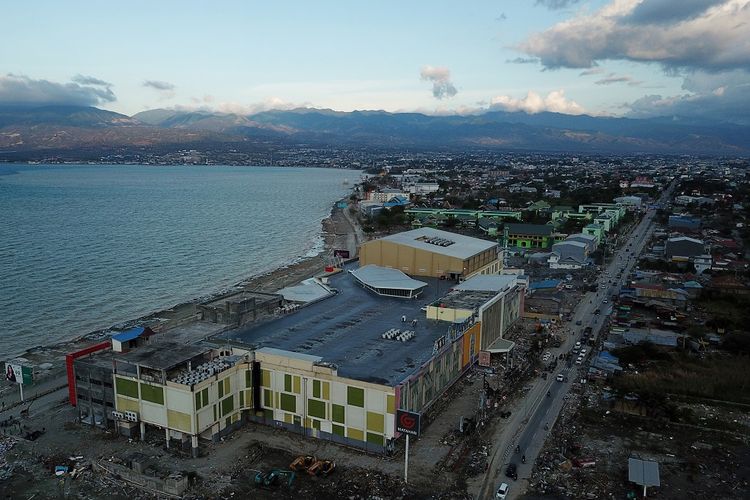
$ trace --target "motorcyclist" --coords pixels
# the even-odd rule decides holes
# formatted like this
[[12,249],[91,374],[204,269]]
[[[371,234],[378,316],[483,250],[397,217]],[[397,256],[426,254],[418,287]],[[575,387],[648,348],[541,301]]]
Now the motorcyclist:
[[520,453],[520,445],[517,445],[516,448],[516,453]]
[[550,391],[547,392],[547,397],[550,397],[551,393],[550,395]]
[[521,461],[525,464],[526,463],[526,459],[525,455],[522,455]]

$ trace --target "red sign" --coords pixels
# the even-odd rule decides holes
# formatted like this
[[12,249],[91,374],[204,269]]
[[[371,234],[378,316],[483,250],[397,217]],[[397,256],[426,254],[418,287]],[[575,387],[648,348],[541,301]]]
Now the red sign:
[[491,356],[490,352],[486,351],[480,351],[478,354],[478,362],[479,366],[488,367],[492,366],[491,365]]
[[418,436],[420,431],[420,419],[421,415],[418,413],[402,410],[398,410],[396,417],[396,431],[414,436]]

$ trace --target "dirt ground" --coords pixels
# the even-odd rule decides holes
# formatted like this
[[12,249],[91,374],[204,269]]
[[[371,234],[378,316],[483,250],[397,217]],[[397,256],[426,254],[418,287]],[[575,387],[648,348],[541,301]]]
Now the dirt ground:
[[[683,408],[704,416],[705,425],[697,426],[619,411],[602,398],[603,386],[584,385],[560,418],[553,434],[555,438],[546,443],[544,453],[540,456],[530,483],[528,498],[624,498],[629,493],[640,490],[627,480],[628,456],[658,461],[660,469],[661,487],[649,489],[649,497],[668,499],[700,498],[713,499],[742,499],[750,497],[750,421],[745,411],[702,404],[683,404]],[[577,457],[592,458],[597,464],[590,468],[573,468],[570,460]]]

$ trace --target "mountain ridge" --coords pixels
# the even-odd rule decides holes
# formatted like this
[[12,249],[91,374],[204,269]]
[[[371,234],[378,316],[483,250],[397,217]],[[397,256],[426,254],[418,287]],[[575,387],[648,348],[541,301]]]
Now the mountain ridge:
[[663,117],[647,119],[575,115],[547,112],[532,114],[494,110],[472,115],[430,115],[419,113],[397,113],[375,110],[344,112],[325,109],[307,108],[262,111],[248,114],[192,110],[152,109],[129,116],[93,107],[61,106],[0,106],[0,151],[42,151],[54,144],[55,149],[63,150],[81,147],[106,149],[114,144],[124,149],[163,145],[178,147],[181,143],[259,144],[289,147],[302,144],[323,146],[443,149],[462,149],[471,148],[574,152],[750,155],[750,127],[726,123],[702,122],[676,117]]

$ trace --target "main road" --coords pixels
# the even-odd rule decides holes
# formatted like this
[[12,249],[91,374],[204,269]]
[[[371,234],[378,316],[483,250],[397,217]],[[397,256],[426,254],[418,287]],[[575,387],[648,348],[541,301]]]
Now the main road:
[[[587,368],[585,363],[567,365],[546,380],[537,379],[519,404],[519,409],[506,426],[494,448],[494,452],[482,482],[478,498],[491,499],[501,483],[506,481],[511,485],[507,499],[517,498],[524,492],[535,461],[560,412],[567,394],[579,375],[578,368],[584,373]],[[599,335],[605,317],[610,311],[609,297],[629,280],[629,275],[651,234],[655,208],[648,208],[640,223],[627,236],[606,267],[602,270],[596,291],[585,294],[572,316],[568,337],[559,348],[550,350],[553,356],[570,352],[576,342],[580,341],[585,326],[591,326],[595,337]],[[505,477],[506,466],[511,463],[516,464],[520,482]],[[676,184],[674,182],[662,195],[659,201],[662,205],[669,200]],[[562,374],[564,381],[557,381],[557,374]]]

